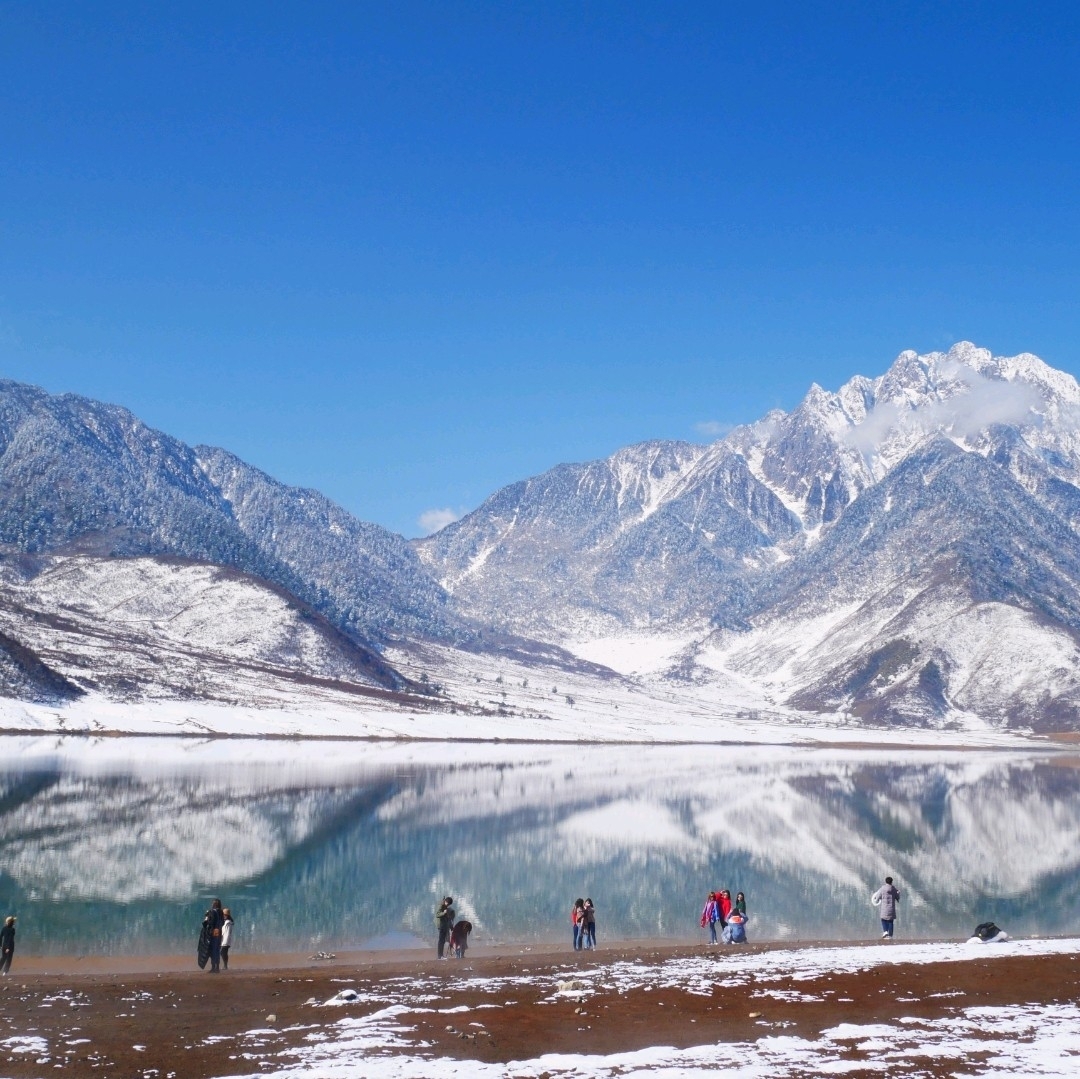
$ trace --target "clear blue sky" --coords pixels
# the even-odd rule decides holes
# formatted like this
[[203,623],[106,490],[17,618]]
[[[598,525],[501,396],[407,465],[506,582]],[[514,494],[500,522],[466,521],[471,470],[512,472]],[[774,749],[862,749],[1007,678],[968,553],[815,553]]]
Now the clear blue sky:
[[319,488],[360,516],[415,536],[419,514],[434,507],[472,508],[497,487],[565,460],[589,459],[648,437],[700,439],[699,423],[735,424],[796,403],[813,380],[833,389],[854,373],[878,374],[903,347],[928,351],[967,337],[1000,353],[1033,350],[1055,365],[1080,374],[1080,12],[1074,4],[321,3],[224,5],[0,3],[0,375],[119,403],[185,441],[221,444],[284,480]]

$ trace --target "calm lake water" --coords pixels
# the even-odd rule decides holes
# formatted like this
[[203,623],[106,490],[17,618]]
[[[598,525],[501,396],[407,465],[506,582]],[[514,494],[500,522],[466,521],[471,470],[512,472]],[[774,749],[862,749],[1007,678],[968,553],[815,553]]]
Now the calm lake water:
[[976,923],[990,918],[1015,935],[1080,932],[1080,770],[1072,757],[977,751],[965,753],[815,750],[789,748],[540,746],[0,738],[0,913],[18,913],[20,953],[179,952],[193,947],[202,912],[215,894],[232,908],[238,929],[234,952],[354,948],[382,941],[434,940],[433,907],[448,892],[475,925],[474,943],[569,940],[569,909],[576,896],[592,896],[598,908],[598,940],[652,937],[702,939],[697,920],[707,891],[722,886],[748,895],[751,939],[870,938],[878,932],[870,894],[890,872],[904,894],[897,936],[968,935]]

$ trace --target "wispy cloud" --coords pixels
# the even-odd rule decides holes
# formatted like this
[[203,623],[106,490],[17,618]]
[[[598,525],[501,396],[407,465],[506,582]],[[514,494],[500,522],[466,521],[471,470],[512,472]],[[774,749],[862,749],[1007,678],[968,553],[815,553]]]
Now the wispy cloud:
[[733,424],[712,420],[699,422],[694,425],[694,429],[701,435],[713,439],[718,439],[723,437],[732,431],[734,426]]
[[429,535],[438,531],[461,518],[464,513],[463,509],[456,511],[450,508],[433,508],[420,513],[417,522],[424,535]]
[[893,431],[925,431],[944,430],[957,437],[970,437],[994,424],[1016,425],[1037,424],[1042,420],[1039,410],[1044,398],[1037,388],[1027,383],[994,379],[963,365],[949,363],[939,369],[939,385],[945,380],[953,383],[953,392],[948,396],[915,409],[884,401],[871,411],[863,422],[849,430],[847,441],[863,452],[874,451]]

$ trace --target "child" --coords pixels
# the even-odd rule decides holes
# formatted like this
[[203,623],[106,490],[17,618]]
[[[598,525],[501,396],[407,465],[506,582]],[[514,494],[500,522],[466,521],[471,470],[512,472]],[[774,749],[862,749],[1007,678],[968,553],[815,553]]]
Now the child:
[[234,923],[229,908],[224,908],[222,913],[224,918],[221,934],[221,960],[223,969],[228,970],[228,965],[229,951]]

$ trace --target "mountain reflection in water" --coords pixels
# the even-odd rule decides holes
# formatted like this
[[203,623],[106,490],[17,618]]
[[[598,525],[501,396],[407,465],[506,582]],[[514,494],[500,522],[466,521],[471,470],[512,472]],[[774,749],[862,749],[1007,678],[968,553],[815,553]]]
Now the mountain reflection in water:
[[748,895],[751,940],[875,937],[876,913],[868,899],[888,871],[903,891],[898,936],[966,936],[977,922],[992,918],[1014,934],[1076,932],[1080,865],[1080,770],[1072,757],[994,752],[916,752],[749,747],[478,745],[50,739],[0,738],[1,913],[19,913],[19,950],[43,953],[176,952],[191,947],[208,898],[219,894],[237,920],[235,952],[357,947],[373,939],[433,938],[432,912],[440,895],[450,893],[475,926],[475,943],[569,940],[569,909],[575,897],[589,895],[597,902],[599,940],[660,937],[695,940],[705,892],[722,886]]

